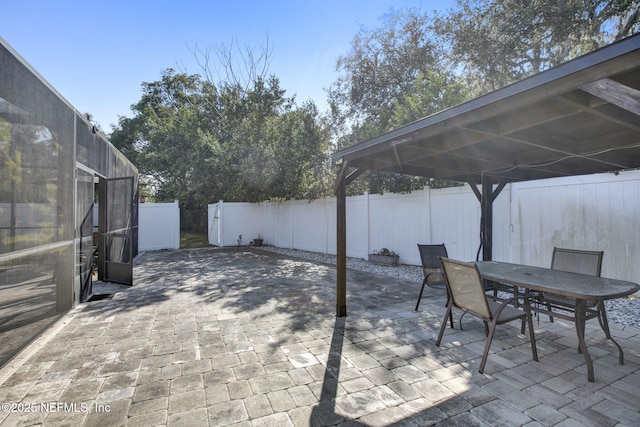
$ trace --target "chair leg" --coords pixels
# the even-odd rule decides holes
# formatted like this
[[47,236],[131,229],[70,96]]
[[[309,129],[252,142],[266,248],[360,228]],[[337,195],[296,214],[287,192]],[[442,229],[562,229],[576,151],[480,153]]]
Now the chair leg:
[[[554,319],[552,315],[550,314],[549,315],[549,319],[551,323],[554,323]],[[550,303],[545,304],[547,305],[547,309],[551,314],[551,307]]]
[[436,342],[436,346],[440,347],[441,340],[443,336],[447,324],[447,320],[451,318],[452,314],[452,306],[454,305],[450,301],[447,305],[447,310],[441,324],[440,331]]
[[[449,322],[451,325],[451,329],[453,329],[453,311],[452,309],[449,313]],[[448,305],[448,302],[447,303]]]
[[[449,319],[451,328],[454,329],[454,325],[452,311],[450,311],[449,314]],[[444,306],[448,306],[450,301],[450,297],[448,291],[447,293],[447,298],[446,305]]]
[[488,355],[496,326],[497,322],[497,318],[494,318],[494,319],[491,324],[487,338],[482,358],[479,369],[479,373],[483,373]]
[[419,294],[418,300],[415,309],[415,311],[418,311],[418,308],[423,294],[424,288],[427,282],[425,277],[425,279],[423,281],[420,293]]
[[[419,305],[420,304],[424,289],[424,288],[427,283],[427,282],[426,278],[423,282],[421,289],[415,309],[415,311],[418,311]],[[453,329],[454,328],[454,324],[452,312],[450,312],[449,319],[451,328]],[[450,297],[447,292],[447,300],[445,306],[446,307],[450,301]]]
[[[527,320],[529,328],[529,332],[533,359],[534,361],[538,361],[537,346],[536,347],[535,335],[533,327],[532,317],[530,311],[527,316]],[[524,318],[523,320],[523,326],[524,324]]]
[[460,330],[463,330],[462,325],[462,321],[463,317],[467,314],[467,311],[463,311],[460,316],[459,321]]
[[[523,296],[523,304],[526,312],[531,316],[530,305],[531,307],[531,298],[529,289],[525,289]],[[525,330],[525,321],[524,317],[521,321],[521,334],[523,334],[524,336]]]

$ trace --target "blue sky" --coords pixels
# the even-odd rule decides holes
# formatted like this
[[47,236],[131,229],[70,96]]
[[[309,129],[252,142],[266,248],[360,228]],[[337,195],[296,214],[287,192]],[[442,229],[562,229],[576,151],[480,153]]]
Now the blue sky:
[[7,42],[67,100],[82,113],[90,113],[105,131],[109,132],[119,116],[133,117],[130,107],[140,99],[141,83],[160,80],[162,70],[172,68],[193,73],[200,71],[190,50],[197,45],[203,48],[230,44],[234,37],[241,46],[260,46],[268,37],[272,50],[270,73],[278,77],[288,96],[296,95],[298,103],[311,98],[322,111],[326,106],[326,96],[323,89],[336,80],[335,64],[338,57],[348,53],[352,39],[362,27],[377,28],[381,25],[380,17],[394,8],[417,7],[425,12],[453,5],[453,0],[329,0],[317,1],[183,0],[179,1],[153,0],[58,0],[0,0],[0,36]]

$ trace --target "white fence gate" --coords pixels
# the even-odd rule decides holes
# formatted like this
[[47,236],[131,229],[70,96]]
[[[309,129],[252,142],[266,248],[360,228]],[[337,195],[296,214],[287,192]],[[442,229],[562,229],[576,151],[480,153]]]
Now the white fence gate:
[[139,203],[138,251],[148,250],[177,249],[180,247],[180,213],[178,200],[173,203]]
[[[494,203],[493,259],[539,266],[549,266],[554,246],[604,251],[602,276],[640,282],[640,171],[623,171],[619,175],[601,174],[516,183],[506,186]],[[480,242],[480,206],[469,185],[462,187],[420,190],[409,194],[362,195],[347,198],[347,256],[364,258],[374,250],[386,247],[400,254],[400,263],[420,265],[416,243],[446,243],[450,257],[475,261]],[[221,202],[209,206],[209,243],[220,246],[235,246],[241,234],[244,246],[256,237],[263,237],[265,245],[336,254],[336,203],[334,197],[312,201],[267,202],[258,204]]]

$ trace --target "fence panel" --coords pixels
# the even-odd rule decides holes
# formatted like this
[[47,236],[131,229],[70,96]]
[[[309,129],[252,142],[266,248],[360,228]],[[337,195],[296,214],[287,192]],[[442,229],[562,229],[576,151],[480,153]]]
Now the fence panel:
[[[493,259],[542,266],[549,266],[553,246],[604,250],[603,275],[638,282],[640,275],[640,171],[625,171],[618,175],[604,174],[508,184],[494,202]],[[411,194],[360,195],[347,198],[347,253],[349,257],[365,258],[372,250],[386,247],[399,253],[402,263],[420,265],[416,243],[446,243],[450,257],[465,260],[476,260],[480,243],[480,205],[469,185],[461,187],[418,191]],[[336,254],[336,202],[333,197],[322,200],[256,204],[242,203],[226,203],[221,222],[224,232],[233,237],[231,244],[236,244],[237,234],[247,235],[246,243],[255,236],[249,236],[245,224],[251,223],[255,234],[262,233],[267,245]]]
[[249,203],[223,203],[222,208],[223,227],[222,232],[222,241],[221,246],[247,245],[254,239],[262,235],[264,227],[264,208],[263,204]]
[[179,249],[180,245],[180,211],[178,201],[172,203],[141,203],[139,206],[139,250]]
[[[346,242],[347,256],[361,258],[366,258],[369,250],[369,197],[366,193],[365,195],[349,197],[346,201]],[[333,216],[336,216],[334,210]]]
[[[511,208],[511,201],[512,187],[507,185],[493,202],[493,251],[492,255],[493,259],[509,262],[518,262],[514,257],[512,246],[513,238],[513,224]],[[477,217],[478,225],[478,231],[480,226],[480,216]],[[476,259],[477,247],[473,259]],[[480,237],[478,233],[478,246]]]
[[432,243],[445,243],[450,257],[467,261],[475,260],[480,242],[480,204],[469,186],[431,190],[431,239]]
[[328,198],[326,201],[327,223],[327,243],[326,241],[327,253],[334,255],[337,253],[337,214],[336,216],[337,207],[336,198]]
[[638,260],[640,253],[640,171],[626,171],[619,175],[603,174],[513,184],[513,212],[517,212],[517,226],[515,231],[517,235],[518,257],[517,262],[539,266],[549,266],[554,246],[604,251],[602,276],[640,282],[640,271]]
[[286,203],[280,203],[278,206],[278,221],[277,228],[278,236],[276,240],[276,246],[284,248],[293,248],[294,243],[293,236],[293,206],[291,201]]
[[265,214],[263,236],[263,243],[268,245],[279,246],[279,225],[280,217],[279,212],[281,203],[277,202],[265,202],[264,204]]
[[401,263],[419,265],[420,259],[416,244],[421,243],[428,243],[425,221],[429,220],[428,209],[424,202],[424,190],[406,194],[397,194],[371,195],[369,202],[370,208],[369,215],[370,219],[369,232],[370,245],[368,249],[368,253],[385,247],[399,254]]
[[208,205],[208,244],[216,246],[220,246],[221,238],[221,218],[220,214],[221,206],[223,203],[222,201],[215,204]]
[[305,200],[292,202],[293,216],[293,234],[294,248],[308,251],[326,253],[327,233],[327,217],[326,204],[324,200],[318,200],[310,202]]

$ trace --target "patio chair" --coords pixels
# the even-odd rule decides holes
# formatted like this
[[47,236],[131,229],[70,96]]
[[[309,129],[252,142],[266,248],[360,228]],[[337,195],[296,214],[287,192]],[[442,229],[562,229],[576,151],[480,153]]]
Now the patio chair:
[[[424,277],[418,299],[416,304],[415,311],[418,311],[419,305],[421,301],[425,285],[435,289],[447,292],[447,304],[449,300],[449,296],[445,282],[446,280],[444,275],[439,257],[447,257],[448,256],[445,244],[426,245],[420,244],[417,245],[419,250]],[[451,314],[450,319],[451,328],[454,328],[453,317]]]
[[[578,250],[554,247],[551,264],[551,269],[600,277],[603,254],[603,251],[590,251]],[[575,298],[568,297],[547,293],[540,293],[538,296],[538,302],[546,305],[549,312],[553,309],[561,309],[566,311],[575,312],[576,302]],[[591,318],[597,315],[600,323],[606,322],[606,313],[603,302],[589,300],[585,303],[588,311],[596,310],[595,315],[589,316],[584,316]],[[551,313],[549,316],[551,322],[553,322],[553,316]]]
[[422,297],[425,285],[438,290],[446,291],[445,277],[439,257],[448,257],[448,256],[445,244],[430,245],[417,244],[420,255],[424,278],[422,284],[415,310],[416,312],[418,310]]
[[478,317],[482,319],[487,337],[482,359],[479,368],[479,373],[483,373],[493,337],[497,325],[517,320],[526,320],[528,324],[533,360],[538,361],[537,351],[531,315],[528,301],[525,300],[523,309],[514,307],[506,302],[493,301],[487,298],[481,276],[475,264],[440,257],[446,278],[446,283],[450,297],[447,304],[447,308],[436,343],[439,348],[446,326],[447,320],[451,315],[452,309],[455,307]]

